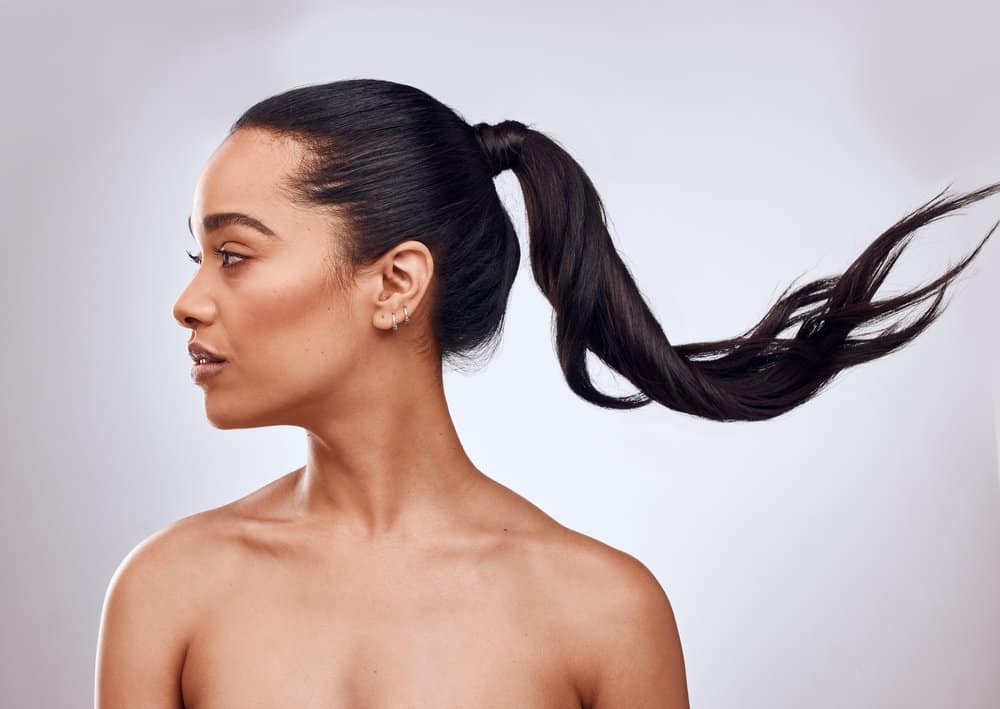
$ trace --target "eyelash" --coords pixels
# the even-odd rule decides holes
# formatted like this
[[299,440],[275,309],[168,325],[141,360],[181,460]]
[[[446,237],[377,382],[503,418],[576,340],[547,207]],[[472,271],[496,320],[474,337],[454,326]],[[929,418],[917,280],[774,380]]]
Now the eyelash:
[[[237,265],[248,258],[238,254],[221,249],[213,248],[212,251],[217,254],[223,257],[223,263],[222,268],[227,269]],[[201,256],[194,255],[189,252],[186,252],[190,259],[197,264],[201,264],[202,261]],[[235,264],[231,264],[225,259],[228,257],[232,257],[234,256],[242,260]]]

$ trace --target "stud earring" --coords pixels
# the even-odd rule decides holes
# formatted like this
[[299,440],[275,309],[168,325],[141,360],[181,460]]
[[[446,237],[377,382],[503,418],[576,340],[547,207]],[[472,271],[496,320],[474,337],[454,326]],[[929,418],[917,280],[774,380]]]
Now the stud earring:
[[396,317],[394,312],[391,313],[392,321],[392,328],[395,333],[398,329],[398,326],[396,321]]
[[404,324],[408,325],[410,321],[407,310],[406,306],[404,304],[403,308],[404,314]]

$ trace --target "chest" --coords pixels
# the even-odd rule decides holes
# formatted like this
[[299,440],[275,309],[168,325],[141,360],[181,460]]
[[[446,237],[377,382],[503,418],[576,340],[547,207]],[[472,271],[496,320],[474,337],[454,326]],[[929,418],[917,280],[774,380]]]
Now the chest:
[[258,568],[233,579],[201,623],[188,649],[181,680],[186,709],[419,709],[469,708],[579,709],[581,705],[572,678],[566,633],[561,632],[561,609],[529,584],[518,584],[498,573],[369,574],[322,577],[284,574],[277,568],[263,575]]

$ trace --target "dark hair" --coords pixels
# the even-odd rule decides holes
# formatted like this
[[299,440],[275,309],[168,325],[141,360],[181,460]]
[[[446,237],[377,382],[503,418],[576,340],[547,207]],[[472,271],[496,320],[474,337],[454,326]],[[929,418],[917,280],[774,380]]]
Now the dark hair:
[[[945,289],[981,249],[999,221],[969,256],[931,283],[896,297],[873,301],[874,294],[916,230],[948,214],[1000,191],[1000,182],[961,196],[943,197],[943,191],[881,233],[841,275],[814,280],[791,291],[790,285],[755,327],[729,340],[672,345],[649,309],[611,240],[601,199],[584,170],[554,139],[517,121],[470,125],[454,110],[415,87],[382,80],[352,79],[295,88],[251,106],[229,129],[258,128],[301,141],[310,149],[289,192],[296,200],[346,216],[351,232],[340,236],[338,259],[349,275],[404,240],[419,239],[432,253],[435,264],[430,292],[432,333],[444,363],[456,368],[492,356],[501,334],[505,309],[521,256],[518,237],[492,180],[502,169],[512,169],[522,187],[529,231],[529,251],[533,277],[554,309],[556,346],[562,371],[571,389],[583,399],[609,409],[635,408],[654,401],[675,410],[715,420],[760,420],[775,417],[809,400],[843,369],[883,356],[905,345],[937,318]],[[586,366],[587,349],[633,384],[640,393],[618,398],[595,389]],[[934,297],[930,306],[911,324],[892,323],[875,337],[851,338],[851,332]],[[780,334],[797,325],[791,337]]]

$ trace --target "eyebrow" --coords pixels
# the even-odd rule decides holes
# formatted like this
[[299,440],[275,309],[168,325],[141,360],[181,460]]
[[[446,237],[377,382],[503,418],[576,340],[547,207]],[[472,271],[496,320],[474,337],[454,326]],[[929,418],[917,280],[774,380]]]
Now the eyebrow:
[[[281,237],[257,219],[245,214],[237,212],[225,212],[207,215],[202,219],[203,230],[209,233],[230,225],[243,225],[256,230],[272,241],[282,241]],[[191,221],[191,215],[187,221],[189,230],[195,239]]]

